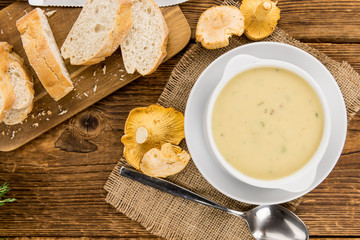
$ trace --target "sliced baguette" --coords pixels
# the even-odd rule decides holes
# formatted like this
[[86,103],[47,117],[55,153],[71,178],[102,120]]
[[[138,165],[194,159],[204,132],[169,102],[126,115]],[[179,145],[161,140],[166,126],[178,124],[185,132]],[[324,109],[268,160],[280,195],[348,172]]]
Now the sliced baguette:
[[3,121],[4,121],[5,124],[9,125],[13,125],[18,124],[22,122],[26,119],[28,115],[32,110],[33,106],[33,102],[30,102],[32,103],[28,106],[22,109],[11,109],[6,115]]
[[8,113],[11,109],[14,103],[15,99],[15,94],[8,75],[2,71],[0,73],[0,120],[0,124],[1,123],[5,117],[6,113]]
[[16,124],[22,122],[27,116],[31,111],[33,106],[34,92],[32,85],[32,81],[24,68],[23,63],[23,59],[16,54],[17,53],[12,52],[12,46],[5,42],[0,42],[0,49],[5,50],[2,53],[2,68],[8,71],[3,73],[3,76],[6,76],[9,80],[12,87],[12,92],[10,91],[11,94],[13,94],[14,100],[12,108],[7,111],[3,120],[5,124],[10,125]]
[[9,112],[12,107],[13,107],[15,100],[15,93],[12,85],[10,80],[9,71],[9,67],[8,63],[9,61],[9,57],[8,52],[11,51],[11,46],[5,42],[0,42],[0,123],[2,122],[7,112]]
[[109,56],[117,49],[129,30],[132,22],[131,13],[132,0],[112,0],[108,1],[96,0],[87,0],[78,18],[72,28],[61,48],[61,53],[64,59],[70,59],[71,64],[76,65],[91,65],[103,61],[105,57]]
[[57,101],[66,95],[73,89],[73,85],[60,53],[55,40],[49,24],[46,17],[40,8],[37,8],[32,11],[17,21],[16,25],[21,35],[22,43],[30,63],[40,80],[42,84],[49,94],[52,97]]
[[168,35],[168,28],[161,11],[157,5],[153,0],[133,0],[133,6],[131,7],[133,23],[130,30],[121,45],[121,50],[124,63],[127,72],[132,74],[136,70],[143,75],[148,75],[155,71],[167,54],[166,51]]
[[12,60],[9,65],[9,71],[11,82],[13,86],[15,94],[15,102],[13,108],[6,114],[4,119],[4,123],[8,125],[12,125],[20,123],[26,119],[28,114],[30,113],[33,107],[34,91],[32,85],[32,81],[20,62]]
[[15,100],[14,105],[11,109],[21,109],[29,107],[32,104],[34,97],[33,82],[24,68],[23,59],[19,57],[16,53],[12,52],[8,54],[10,58],[9,64],[9,68],[10,80],[13,86],[15,94]]

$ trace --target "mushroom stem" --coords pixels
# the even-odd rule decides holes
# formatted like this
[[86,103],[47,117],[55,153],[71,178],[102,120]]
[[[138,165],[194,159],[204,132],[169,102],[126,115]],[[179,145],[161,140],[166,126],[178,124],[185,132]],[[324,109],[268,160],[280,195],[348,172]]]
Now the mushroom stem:
[[146,128],[141,126],[142,127],[139,127],[136,131],[136,142],[140,144],[141,144],[147,141],[147,140],[149,136],[148,132]]
[[272,7],[272,5],[271,1],[267,0],[262,1],[259,5],[258,5],[256,9],[255,16],[257,16],[257,18],[262,18],[266,17],[266,16],[270,11]]

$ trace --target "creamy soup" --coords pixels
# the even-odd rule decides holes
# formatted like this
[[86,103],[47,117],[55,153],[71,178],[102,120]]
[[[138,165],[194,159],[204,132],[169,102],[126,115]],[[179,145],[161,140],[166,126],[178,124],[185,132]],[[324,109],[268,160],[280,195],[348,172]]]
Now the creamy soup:
[[296,74],[284,69],[269,67],[262,67],[248,70],[237,75],[229,81],[219,94],[214,106],[212,118],[212,132],[217,148],[230,165],[242,173],[256,179],[271,180],[288,176],[303,167],[312,157],[316,151],[322,138],[324,122],[324,118],[321,103],[317,95],[310,85],[301,77]]

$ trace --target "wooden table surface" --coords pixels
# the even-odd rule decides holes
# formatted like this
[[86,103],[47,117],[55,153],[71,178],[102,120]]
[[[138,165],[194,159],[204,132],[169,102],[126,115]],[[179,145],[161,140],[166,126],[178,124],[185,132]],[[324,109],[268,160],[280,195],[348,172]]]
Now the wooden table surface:
[[[191,0],[180,5],[192,28],[192,39],[187,48],[170,60],[160,66],[158,70],[150,76],[138,79],[26,145],[14,151],[0,154],[0,183],[8,181],[13,189],[9,196],[18,198],[17,202],[0,208],[0,237],[24,237],[47,238],[93,237],[135,239],[153,239],[158,238],[149,233],[138,223],[117,212],[104,201],[106,193],[102,188],[122,152],[123,148],[120,139],[123,133],[124,122],[130,110],[139,106],[146,106],[156,102],[166,83],[172,70],[183,54],[194,42],[194,33],[197,20],[202,11],[222,1]],[[347,139],[341,158],[333,171],[322,184],[304,197],[302,203],[296,212],[305,222],[313,239],[360,239],[360,113],[348,125]],[[307,43],[338,61],[347,60],[356,70],[360,72],[360,0],[280,0],[278,4],[282,11],[279,26],[288,32],[290,36]],[[12,3],[12,0],[0,1],[0,9]]]

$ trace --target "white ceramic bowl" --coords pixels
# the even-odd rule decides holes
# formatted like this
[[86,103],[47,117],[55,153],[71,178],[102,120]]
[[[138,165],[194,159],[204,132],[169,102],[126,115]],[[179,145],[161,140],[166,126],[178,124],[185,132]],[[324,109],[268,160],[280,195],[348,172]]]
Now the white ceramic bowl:
[[[329,142],[330,134],[330,114],[328,105],[324,94],[319,86],[313,78],[306,72],[300,68],[292,64],[283,61],[257,58],[246,54],[242,54],[234,57],[227,63],[222,78],[218,84],[210,97],[206,108],[204,120],[204,132],[206,141],[211,153],[218,163],[222,167],[230,174],[236,178],[246,183],[257,187],[282,189],[287,191],[296,192],[301,192],[308,188],[314,181],[318,165],[324,154]],[[237,170],[227,162],[219,151],[215,143],[212,133],[211,127],[213,108],[219,94],[225,85],[236,75],[247,70],[260,67],[273,67],[285,69],[298,75],[308,82],[309,84],[314,90],[320,100],[324,114],[324,126],[322,138],[317,150],[314,155],[306,165],[291,175],[275,180],[262,180],[253,178],[246,175]]]

